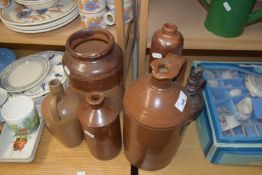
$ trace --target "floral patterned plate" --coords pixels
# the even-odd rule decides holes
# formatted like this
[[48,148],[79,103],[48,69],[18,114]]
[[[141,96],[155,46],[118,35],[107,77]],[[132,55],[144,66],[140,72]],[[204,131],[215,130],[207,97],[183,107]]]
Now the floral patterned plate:
[[6,8],[2,9],[0,12],[0,17],[1,19],[5,24],[23,26],[34,25],[38,25],[54,21],[55,20],[59,19],[66,16],[72,12],[76,7],[77,9],[77,5],[75,0],[59,0],[57,4],[55,6],[48,9],[36,10],[29,9],[22,5],[20,5],[12,1],[11,5],[10,5]]
[[[44,126],[44,122],[42,118],[40,116],[40,125],[36,131],[29,135],[19,136],[21,137],[15,136],[15,135],[9,128],[6,124],[5,124],[0,136],[0,162],[31,162],[34,160],[39,143],[42,133]],[[17,149],[16,144],[18,144],[20,149]],[[21,144],[23,144],[23,147],[21,147]]]
[[50,62],[45,57],[41,57],[33,55],[31,55],[17,60],[6,67],[1,74],[0,81],[2,88],[9,92],[21,92],[25,90],[29,89],[40,83],[46,76],[48,73],[50,69]]
[[43,25],[31,26],[20,26],[5,24],[8,28],[17,32],[24,33],[38,33],[45,32],[49,31],[54,30],[63,26],[69,23],[75,19],[79,14],[77,8],[76,10],[64,17],[58,20],[49,23],[41,24]]
[[64,84],[67,78],[67,77],[64,72],[62,64],[62,59],[64,52],[54,51],[43,51],[45,52],[41,52],[34,55],[38,57],[43,57],[49,60],[51,66],[50,70],[48,74],[43,81],[39,84],[21,93],[11,93],[10,95],[14,96],[23,95],[28,96],[34,99],[44,95],[48,93],[49,91],[48,83],[51,79],[55,79],[56,78],[60,80],[62,84]]

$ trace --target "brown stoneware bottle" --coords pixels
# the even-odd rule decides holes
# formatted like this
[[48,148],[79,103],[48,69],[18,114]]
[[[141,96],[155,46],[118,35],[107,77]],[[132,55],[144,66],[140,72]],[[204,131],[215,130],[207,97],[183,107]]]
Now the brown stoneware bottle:
[[[169,54],[171,53],[175,55],[182,55],[183,47],[184,43],[184,39],[182,35],[177,29],[177,28],[176,24],[172,23],[167,23],[163,24],[161,29],[157,30],[153,35],[151,43],[150,54],[150,59],[149,63],[156,59],[160,59],[166,57],[168,53]],[[181,70],[179,75],[175,78],[178,82],[182,82],[186,71],[186,64],[184,64]],[[149,68],[149,72],[153,71],[152,70],[150,66]]]
[[194,118],[194,105],[190,96],[185,88],[177,82],[173,80],[179,73],[186,60],[181,57],[176,56],[176,60],[171,57],[153,60],[151,64],[152,69],[152,73],[144,76],[134,82],[127,90],[124,97],[124,115],[123,134],[125,154],[128,160],[136,167],[146,170],[157,170],[169,164],[173,158],[182,140],[185,129],[189,122]]
[[90,151],[95,158],[102,160],[108,160],[113,158],[118,155],[121,149],[121,135],[120,122],[118,112],[116,108],[112,103],[111,99],[105,97],[104,93],[98,92],[92,92],[87,94],[85,100],[81,105],[79,109],[79,119]]
[[66,49],[65,53],[63,57],[63,64],[65,71],[69,76],[69,86],[80,95],[84,100],[86,92],[98,91],[103,92],[106,97],[112,98],[112,103],[117,107],[119,112],[122,110],[122,101],[124,92],[123,73],[123,54],[121,49],[115,42],[113,37],[111,33],[103,29],[93,28],[91,29],[85,29],[78,31],[74,33],[67,39],[66,44]]
[[45,98],[42,103],[41,108],[41,113],[46,125],[52,134],[61,142],[67,147],[74,147],[78,145],[82,142],[83,138],[83,134],[82,132],[80,123],[77,117],[77,111],[81,103],[81,98],[74,92],[69,89],[64,89],[61,83],[58,79],[54,79],[49,82],[50,93]]
[[183,47],[184,40],[182,35],[177,29],[177,28],[176,24],[172,23],[166,23],[164,24],[163,24],[162,28],[156,31],[153,35],[151,43],[150,54],[150,63],[155,59],[163,58],[170,52],[174,54],[181,55],[182,55]]

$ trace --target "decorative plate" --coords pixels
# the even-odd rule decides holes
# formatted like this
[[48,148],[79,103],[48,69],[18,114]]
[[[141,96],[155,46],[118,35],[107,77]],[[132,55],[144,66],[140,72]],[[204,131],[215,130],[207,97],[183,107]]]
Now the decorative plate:
[[16,60],[16,54],[12,51],[8,49],[4,48],[0,48],[0,72],[2,72],[2,71],[5,67],[11,63]]
[[49,91],[48,83],[51,79],[55,79],[56,78],[60,80],[62,84],[66,81],[67,78],[64,72],[62,63],[62,59],[64,52],[52,51],[46,51],[42,52],[35,54],[35,56],[47,58],[51,64],[51,68],[48,74],[42,82],[38,85],[27,90],[20,94],[21,95],[23,95],[28,96],[32,98],[36,98],[44,95],[48,93]]
[[60,19],[51,23],[47,23],[42,25],[36,26],[17,26],[13,25],[5,24],[8,28],[17,32],[26,33],[38,33],[45,32],[49,31],[54,30],[63,26],[69,23],[75,19],[79,14],[77,10],[67,16]]
[[6,67],[3,71],[0,78],[0,82],[2,87],[3,88],[9,92],[21,92],[25,90],[29,89],[40,83],[46,76],[48,73],[50,69],[50,62],[46,58],[33,55],[32,55],[17,60]]
[[[31,162],[34,160],[39,143],[42,133],[44,126],[44,122],[42,118],[40,116],[40,125],[36,131],[29,135],[23,136],[24,137],[15,136],[15,134],[11,131],[7,125],[4,125],[4,127],[0,136],[0,162]],[[14,146],[15,142],[21,142],[19,146],[21,146],[22,143],[24,144],[22,148],[15,151]],[[22,139],[25,139],[24,142],[22,142]]]
[[6,8],[2,9],[0,12],[0,17],[3,22],[7,24],[23,26],[34,25],[38,25],[50,22],[61,18],[68,15],[70,13],[77,7],[76,1],[74,0],[59,0],[55,6],[47,9],[35,10],[29,9],[22,5],[20,5],[12,1],[11,5],[10,5]]

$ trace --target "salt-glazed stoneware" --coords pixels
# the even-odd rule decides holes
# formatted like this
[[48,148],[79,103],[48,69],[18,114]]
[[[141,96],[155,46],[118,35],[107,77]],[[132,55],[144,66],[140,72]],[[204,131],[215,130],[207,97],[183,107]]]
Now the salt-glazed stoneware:
[[184,63],[185,65],[185,59],[179,56],[169,55],[168,57],[152,61],[151,65],[152,69],[152,74],[148,74],[135,81],[127,90],[124,97],[124,117],[123,134],[125,155],[132,165],[145,170],[156,170],[164,167],[170,163],[178,149],[183,137],[183,134],[188,124],[197,117],[204,105],[201,94],[204,82],[201,79],[201,72],[197,70],[190,75],[190,79],[186,88],[185,88],[177,82],[173,80],[179,73]]
[[64,89],[61,83],[58,79],[52,79],[49,83],[50,94],[45,97],[41,106],[41,113],[46,125],[50,131],[61,143],[67,147],[73,147],[77,146],[82,142],[83,136],[80,123],[77,117],[77,111],[81,103],[81,99],[76,93],[69,89]]
[[121,49],[115,42],[113,37],[111,33],[106,30],[95,28],[91,29],[84,29],[74,33],[69,37],[66,43],[66,49],[65,53],[63,57],[63,65],[66,72],[69,78],[69,86],[83,98],[84,100],[86,93],[90,92],[95,91],[103,92],[106,97],[112,98],[112,105],[116,105],[119,112],[122,110],[122,101],[124,92],[123,73],[123,54]]
[[117,108],[111,103],[111,99],[105,97],[103,93],[99,92],[92,92],[87,94],[85,99],[79,108],[79,112],[78,116],[81,123],[82,128],[90,151],[95,158],[102,160],[108,160],[113,158],[118,155],[121,149],[121,133],[119,115]]
[[151,63],[154,59],[158,59],[163,58],[170,52],[174,54],[182,55],[182,53],[184,41],[182,34],[177,30],[177,28],[176,24],[172,23],[167,23],[163,24],[161,29],[157,30],[153,35],[151,43],[150,54],[150,61]]

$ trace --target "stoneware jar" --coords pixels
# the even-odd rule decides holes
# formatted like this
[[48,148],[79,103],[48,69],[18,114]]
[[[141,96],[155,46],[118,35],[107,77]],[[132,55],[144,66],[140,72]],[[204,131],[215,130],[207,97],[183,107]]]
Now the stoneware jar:
[[105,93],[105,96],[112,98],[112,102],[118,108],[118,112],[122,110],[122,102],[124,90],[123,75],[123,54],[121,49],[115,42],[113,37],[111,33],[106,30],[102,29],[92,28],[94,29],[84,29],[74,33],[69,37],[66,43],[66,49],[65,53],[63,57],[63,65],[66,73],[69,77],[69,84],[72,89],[81,95],[84,100],[86,92],[99,91]]
[[123,134],[125,154],[128,160],[136,167],[146,170],[156,170],[161,168],[170,163],[178,148],[182,140],[183,134],[188,123],[195,117],[194,113],[199,110],[194,108],[191,97],[185,88],[173,80],[178,74],[185,61],[182,57],[177,57],[176,59],[168,58],[164,58],[155,60],[151,63],[152,73],[144,76],[137,80],[128,88],[124,97],[124,117]]
[[86,95],[86,99],[81,105],[79,109],[79,119],[90,151],[95,158],[102,160],[106,160],[114,158],[120,152],[121,148],[121,135],[120,122],[118,112],[116,108],[112,104],[110,99],[105,97],[103,93],[97,92],[92,92]]
[[182,35],[177,29],[177,28],[176,24],[172,23],[166,23],[164,24],[163,24],[162,28],[156,31],[153,35],[151,43],[150,54],[150,62],[154,60],[155,59],[163,58],[170,52],[174,54],[182,55],[183,46],[184,40]]
[[50,94],[46,96],[42,103],[41,108],[42,115],[46,125],[52,134],[62,143],[67,147],[74,147],[80,144],[83,138],[83,134],[82,132],[80,123],[77,117],[77,111],[81,103],[80,97],[74,92],[69,89],[64,89],[60,81],[56,79],[49,81]]

